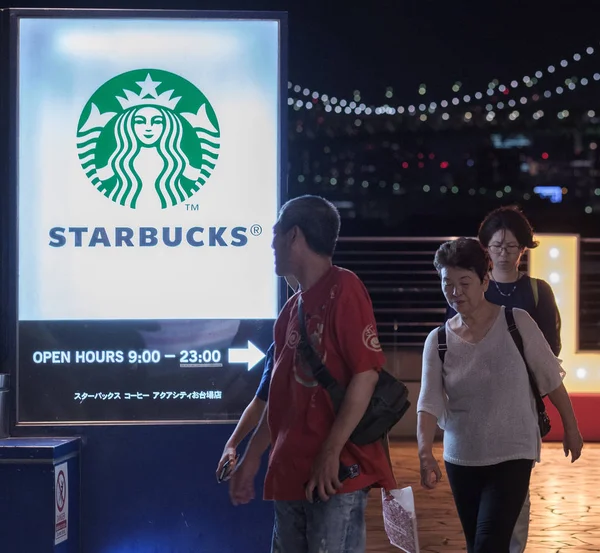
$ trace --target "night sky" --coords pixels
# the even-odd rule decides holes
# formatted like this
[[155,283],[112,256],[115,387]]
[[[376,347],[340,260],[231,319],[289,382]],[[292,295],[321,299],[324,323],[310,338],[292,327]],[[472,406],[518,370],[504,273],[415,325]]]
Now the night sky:
[[590,46],[600,48],[599,7],[597,0],[580,0],[545,2],[541,0],[486,2],[479,0],[444,1],[440,0],[393,0],[354,3],[340,0],[306,0],[291,2],[271,0],[238,0],[234,2],[210,2],[178,0],[114,1],[110,2],[40,1],[12,1],[12,7],[91,7],[148,8],[244,10],[281,10],[289,12],[289,78],[295,83],[326,94],[350,97],[355,89],[359,89],[366,103],[383,103],[386,86],[394,86],[393,103],[417,102],[421,97],[416,93],[421,82],[427,85],[425,100],[434,100],[451,95],[451,87],[458,79],[464,84],[463,91],[481,89],[495,77],[505,82],[541,70]]

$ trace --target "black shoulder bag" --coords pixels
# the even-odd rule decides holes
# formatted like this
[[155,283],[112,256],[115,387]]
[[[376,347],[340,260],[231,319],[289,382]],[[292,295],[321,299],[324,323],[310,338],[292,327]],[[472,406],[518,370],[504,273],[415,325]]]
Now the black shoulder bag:
[[538,414],[538,421],[541,437],[547,436],[551,429],[551,424],[540,392],[534,375],[525,357],[524,348],[522,337],[515,322],[514,316],[512,308],[505,308],[505,316],[509,331],[525,364],[528,374],[530,384],[534,397]]
[[[408,390],[406,386],[386,371],[381,368],[378,381],[367,409],[363,417],[350,437],[350,441],[357,445],[364,445],[381,440],[402,417],[410,406],[408,399]],[[339,412],[345,393],[345,388],[334,378],[310,343],[307,334],[301,295],[298,302],[298,317],[300,333],[300,339],[297,349],[311,368],[316,381],[329,393],[335,412]]]
[[[545,437],[551,430],[551,426],[550,419],[548,415],[534,375],[525,357],[524,348],[522,337],[515,322],[514,316],[512,308],[505,308],[505,316],[509,332],[525,364],[529,379],[530,384],[535,401],[538,415],[538,422],[541,438]],[[438,327],[438,353],[443,365],[447,349],[445,325]]]

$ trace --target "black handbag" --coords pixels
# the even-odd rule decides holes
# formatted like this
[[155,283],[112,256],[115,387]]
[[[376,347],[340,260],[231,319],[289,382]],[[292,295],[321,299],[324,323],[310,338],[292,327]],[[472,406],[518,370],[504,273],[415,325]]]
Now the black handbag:
[[[360,446],[376,442],[384,438],[390,430],[402,417],[411,405],[408,399],[408,390],[406,386],[382,368],[378,380],[369,404],[364,415],[350,437],[350,442]],[[310,343],[307,334],[301,295],[298,301],[298,317],[300,332],[300,340],[297,346],[297,350],[303,357],[310,367],[316,380],[329,394],[333,404],[335,412],[339,412],[345,393],[345,389],[330,373]]]
[[[512,308],[505,308],[505,316],[509,332],[525,364],[529,379],[530,384],[535,401],[538,418],[538,422],[541,438],[545,437],[551,430],[551,426],[550,419],[548,415],[534,375],[525,357],[523,342],[522,337],[516,325]],[[443,365],[447,349],[445,325],[438,327],[438,353]]]

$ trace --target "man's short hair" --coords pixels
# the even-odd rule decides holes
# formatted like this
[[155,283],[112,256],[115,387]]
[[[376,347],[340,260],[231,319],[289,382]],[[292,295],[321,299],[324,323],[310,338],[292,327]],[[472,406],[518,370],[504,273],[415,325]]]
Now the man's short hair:
[[303,233],[308,246],[314,252],[321,255],[332,257],[336,246],[340,228],[340,216],[336,207],[330,202],[322,197],[311,195],[305,195],[288,201],[281,209],[277,225],[279,232],[286,233],[296,225]]

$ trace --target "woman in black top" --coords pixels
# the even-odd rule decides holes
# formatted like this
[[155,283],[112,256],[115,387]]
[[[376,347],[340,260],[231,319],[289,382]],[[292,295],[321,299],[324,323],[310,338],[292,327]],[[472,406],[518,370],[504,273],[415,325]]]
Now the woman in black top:
[[[482,245],[487,249],[493,264],[490,276],[490,284],[486,293],[486,299],[492,303],[526,310],[537,323],[555,355],[559,355],[561,348],[561,340],[560,336],[561,320],[552,289],[546,281],[532,278],[519,271],[521,259],[526,250],[535,248],[538,244],[533,237],[533,230],[529,222],[516,207],[502,207],[490,213],[480,225],[478,237]],[[454,310],[448,310],[447,319],[455,315]]]
[[527,311],[537,323],[555,355],[559,355],[561,348],[561,341],[560,337],[561,321],[553,292],[549,284],[541,279],[534,279],[519,271],[521,258],[526,249],[534,249],[538,244],[533,237],[533,230],[529,222],[516,207],[502,207],[490,213],[481,224],[478,235],[480,242],[489,252],[493,266],[490,276],[491,280],[486,296],[490,302],[509,307],[521,308]]

